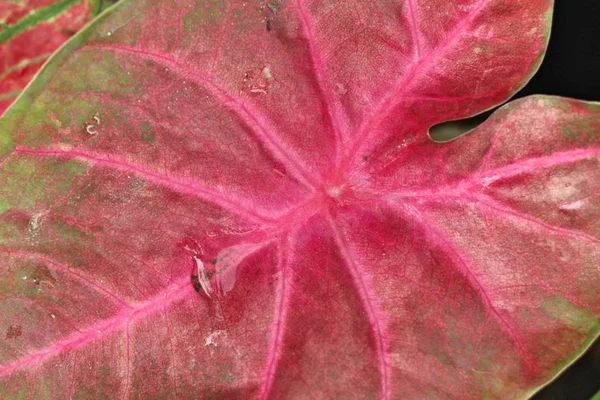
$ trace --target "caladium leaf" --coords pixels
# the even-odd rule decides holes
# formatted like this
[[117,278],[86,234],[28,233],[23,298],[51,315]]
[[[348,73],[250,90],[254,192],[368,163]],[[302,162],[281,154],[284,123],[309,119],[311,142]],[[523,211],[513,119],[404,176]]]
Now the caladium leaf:
[[21,0],[19,1],[5,1],[0,4],[0,21],[3,25],[0,29],[0,53],[2,60],[0,64],[0,114],[7,108],[29,82],[41,66],[55,50],[87,22],[91,14],[91,5],[88,1],[78,0]]
[[532,97],[507,104],[471,134],[447,144],[433,143],[426,134],[432,124],[473,115],[506,100],[529,78],[540,62],[547,42],[553,2],[546,0],[397,0],[374,2],[320,1],[123,1],[81,32],[58,53],[0,121],[0,204],[1,298],[0,392],[3,397],[68,398],[384,398],[517,398],[531,395],[579,356],[599,334],[600,299],[598,294],[600,249],[599,105],[552,97]]

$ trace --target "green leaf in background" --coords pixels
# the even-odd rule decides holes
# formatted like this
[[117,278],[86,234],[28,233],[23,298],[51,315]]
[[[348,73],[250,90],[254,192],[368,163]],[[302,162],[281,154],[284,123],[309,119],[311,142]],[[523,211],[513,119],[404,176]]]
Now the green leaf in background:
[[33,28],[42,23],[52,22],[69,9],[73,5],[82,1],[80,0],[63,0],[41,9],[34,10],[14,24],[8,25],[0,32],[0,43],[5,42],[13,38],[14,36]]
[[52,1],[13,0],[0,2],[0,54],[4,55],[0,66],[0,115],[21,92],[41,66],[57,48],[93,18],[115,3],[118,0],[59,0]]
[[98,15],[105,10],[117,2],[119,0],[90,0],[92,7],[91,13],[92,17],[94,17]]

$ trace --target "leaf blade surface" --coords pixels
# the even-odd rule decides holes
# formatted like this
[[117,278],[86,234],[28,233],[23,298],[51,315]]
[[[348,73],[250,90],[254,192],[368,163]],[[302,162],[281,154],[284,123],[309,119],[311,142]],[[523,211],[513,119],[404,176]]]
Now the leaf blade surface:
[[425,134],[431,124],[476,113],[508,99],[537,67],[546,45],[551,2],[478,1],[357,3],[288,1],[274,4],[190,1],[177,4],[124,0],[69,42],[0,121],[1,210],[2,307],[7,338],[0,351],[3,393],[29,392],[42,397],[96,397],[110,393],[125,398],[212,396],[234,398],[393,398],[404,397],[487,398],[525,397],[547,382],[598,335],[599,300],[592,289],[598,282],[598,187],[598,105],[557,98],[534,97],[507,105],[473,133],[449,144],[432,143]]

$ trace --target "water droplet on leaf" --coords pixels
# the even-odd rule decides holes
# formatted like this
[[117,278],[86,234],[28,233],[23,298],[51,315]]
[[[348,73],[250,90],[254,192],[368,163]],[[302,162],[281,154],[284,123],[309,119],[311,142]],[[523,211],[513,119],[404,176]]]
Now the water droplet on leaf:
[[211,299],[224,296],[233,290],[236,282],[239,266],[245,258],[262,247],[265,243],[245,243],[237,245],[231,246],[221,250],[215,258],[209,261],[201,256],[187,245],[181,246],[191,254],[194,264],[192,268],[191,281],[194,288],[198,293],[204,293],[207,297]]

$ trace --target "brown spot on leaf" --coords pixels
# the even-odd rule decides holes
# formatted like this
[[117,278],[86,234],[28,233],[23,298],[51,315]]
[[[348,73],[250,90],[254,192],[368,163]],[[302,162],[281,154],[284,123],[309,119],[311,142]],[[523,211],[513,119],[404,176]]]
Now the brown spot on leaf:
[[7,330],[5,338],[6,340],[11,339],[17,338],[17,337],[21,336],[22,332],[22,327],[19,325],[10,325]]
[[191,283],[194,289],[197,293],[201,294],[202,288],[201,283],[200,285],[199,277],[197,273],[197,268],[193,266],[192,270],[191,277],[190,276]]
[[56,278],[52,274],[50,270],[44,265],[37,265],[33,271],[30,275],[30,277],[36,285],[44,286],[46,285],[52,287],[54,287],[56,283]]
[[265,67],[261,68],[254,68],[249,70],[244,73],[241,87],[242,91],[245,91],[255,95],[267,94],[271,83],[272,77],[271,73],[269,68],[267,74],[264,73]]
[[73,29],[67,28],[63,29],[62,28],[62,33],[67,36],[73,36],[77,31]]

